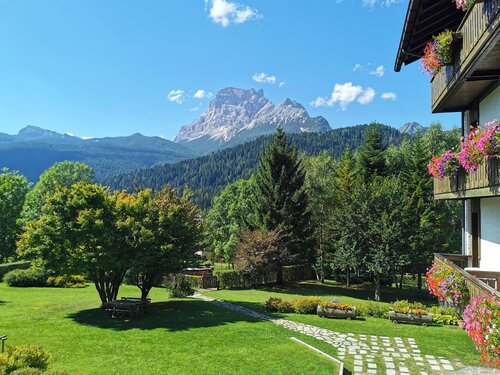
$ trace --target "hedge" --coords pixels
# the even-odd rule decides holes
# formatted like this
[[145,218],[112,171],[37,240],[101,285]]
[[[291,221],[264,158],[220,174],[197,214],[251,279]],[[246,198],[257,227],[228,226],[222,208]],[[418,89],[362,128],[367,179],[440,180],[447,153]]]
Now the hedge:
[[6,263],[0,264],[0,280],[1,282],[5,274],[15,269],[28,269],[30,266],[30,261],[20,261],[18,262]]
[[[253,277],[252,278],[243,275],[237,271],[228,271],[224,272],[217,272],[216,275],[219,281],[219,288],[223,289],[246,288],[261,285],[275,284],[277,281],[277,276],[276,272],[269,272],[257,278]],[[290,266],[282,266],[283,274],[283,279],[285,283],[311,279],[313,276],[313,270],[310,266],[304,265],[294,265]]]
[[32,269],[16,269],[9,272],[5,275],[4,280],[9,286],[14,287],[43,287],[47,286],[47,275],[46,271],[42,270]]

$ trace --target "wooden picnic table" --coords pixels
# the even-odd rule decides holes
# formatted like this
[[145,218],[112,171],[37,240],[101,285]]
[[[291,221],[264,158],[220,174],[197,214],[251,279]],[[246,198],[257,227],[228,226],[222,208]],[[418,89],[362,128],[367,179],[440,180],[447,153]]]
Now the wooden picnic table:
[[105,304],[105,309],[113,318],[122,316],[123,317],[133,318],[135,317],[142,316],[147,304],[151,302],[149,301],[138,298],[125,297],[120,300],[114,300],[109,302]]

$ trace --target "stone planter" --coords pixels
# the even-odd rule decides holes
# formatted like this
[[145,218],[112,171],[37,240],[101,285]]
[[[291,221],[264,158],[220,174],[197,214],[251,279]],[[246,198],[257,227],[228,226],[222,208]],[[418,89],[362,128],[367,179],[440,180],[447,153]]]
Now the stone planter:
[[412,314],[398,313],[390,310],[389,314],[389,318],[393,323],[402,322],[410,322],[420,324],[426,326],[424,325],[432,324],[432,314],[428,314],[430,313],[420,315]]
[[318,305],[317,310],[317,315],[321,317],[334,318],[340,318],[349,320],[354,319],[356,318],[357,312],[356,308],[348,310],[335,309],[331,308],[325,308]]

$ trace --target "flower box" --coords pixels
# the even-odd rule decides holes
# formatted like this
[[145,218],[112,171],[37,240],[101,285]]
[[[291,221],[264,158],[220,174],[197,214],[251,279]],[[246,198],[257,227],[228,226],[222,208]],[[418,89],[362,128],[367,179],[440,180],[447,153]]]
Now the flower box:
[[399,313],[394,311],[390,311],[389,314],[389,319],[393,322],[395,323],[400,322],[411,322],[420,324],[424,325],[431,324],[433,320],[432,318],[432,314],[429,313],[423,314]]
[[317,315],[321,317],[334,318],[341,318],[349,320],[354,319],[355,319],[357,314],[357,310],[355,307],[351,309],[341,309],[335,308],[323,307],[320,305],[318,305],[317,310]]

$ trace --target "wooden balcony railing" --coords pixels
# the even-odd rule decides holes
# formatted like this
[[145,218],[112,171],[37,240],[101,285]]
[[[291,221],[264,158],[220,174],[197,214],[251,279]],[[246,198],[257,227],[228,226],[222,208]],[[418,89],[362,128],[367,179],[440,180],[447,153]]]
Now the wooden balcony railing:
[[495,196],[500,195],[500,161],[498,157],[493,157],[484,161],[475,172],[466,173],[465,170],[460,170],[457,176],[452,177],[434,178],[434,198],[438,200],[443,199],[460,199]]
[[[456,88],[465,75],[471,74],[471,68],[477,61],[478,54],[485,49],[500,23],[500,0],[484,0],[484,2],[476,3],[473,7],[465,16],[457,32],[461,33],[462,37],[462,45],[461,49],[454,57],[454,61],[433,78],[431,85],[431,94],[432,108],[433,112],[439,112],[443,103],[446,99],[447,95]],[[454,108],[454,112],[460,108]]]
[[[494,295],[500,301],[500,293],[491,287],[488,280],[491,279],[491,272],[488,273],[488,277],[485,281],[467,272],[450,259],[458,259],[457,257],[469,257],[467,256],[461,256],[454,254],[442,254],[436,253],[434,261],[437,263],[446,264],[459,272],[464,278],[470,293],[471,298],[487,295],[487,296]],[[500,272],[496,273],[500,276]]]

